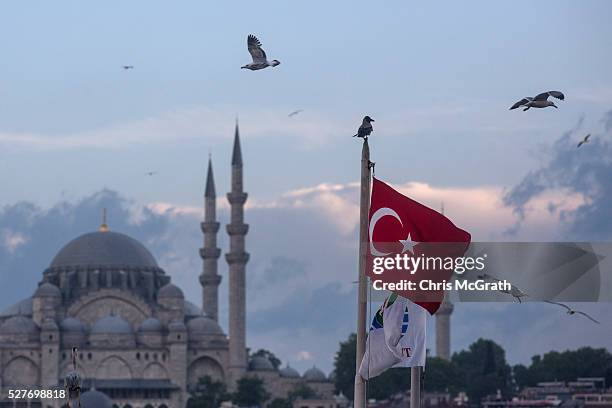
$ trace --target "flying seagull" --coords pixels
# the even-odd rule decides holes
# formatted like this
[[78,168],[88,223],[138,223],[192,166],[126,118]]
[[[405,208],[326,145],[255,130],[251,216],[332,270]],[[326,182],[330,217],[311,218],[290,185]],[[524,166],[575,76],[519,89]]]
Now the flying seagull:
[[146,172],[145,175],[150,176],[156,175],[159,172],[155,171],[148,171],[150,172]]
[[362,138],[367,139],[370,134],[372,133],[373,129],[371,122],[375,122],[375,120],[368,116],[364,116],[362,123],[358,130],[357,134],[353,135],[353,137],[358,137]]
[[[528,297],[528,295],[515,286],[511,284],[511,286],[510,290],[500,289],[499,292],[511,295],[512,296],[520,303],[522,303],[522,298],[524,297]],[[478,276],[479,279],[488,280],[493,280],[499,282],[503,282],[503,281],[499,279],[487,274],[483,274]]]
[[523,111],[526,111],[530,108],[544,108],[550,106],[557,108],[554,102],[548,100],[549,96],[562,100],[564,100],[564,93],[557,91],[549,91],[539,94],[534,97],[526,97],[515,103],[510,109],[511,110],[521,107],[524,107]]
[[294,111],[289,114],[288,117],[292,117],[297,115],[303,111],[304,110],[301,109]]
[[544,302],[560,306],[566,309],[567,310],[567,314],[570,315],[580,314],[586,317],[595,323],[599,324],[601,323],[586,313],[581,311],[575,310],[564,304],[552,301],[544,300]]
[[255,35],[250,34],[247,38],[247,44],[248,50],[252,57],[253,61],[252,63],[245,65],[240,68],[244,69],[255,70],[260,70],[271,66],[273,67],[278,65],[281,63],[275,59],[268,62],[265,51],[261,47],[261,43]]
[[587,134],[584,138],[584,139],[579,142],[577,146],[578,148],[582,146],[584,144],[589,142],[590,141],[589,139],[591,135],[589,134]]
[[134,68],[134,66],[132,65],[124,65],[121,67],[125,70],[129,70]]

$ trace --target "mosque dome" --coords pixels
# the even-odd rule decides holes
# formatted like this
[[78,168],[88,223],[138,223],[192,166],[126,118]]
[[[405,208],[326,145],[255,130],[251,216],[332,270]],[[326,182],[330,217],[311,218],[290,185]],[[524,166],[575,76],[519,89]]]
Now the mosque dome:
[[187,328],[190,334],[224,334],[221,328],[216,321],[208,317],[200,316],[187,321]]
[[80,400],[83,407],[92,408],[112,408],[113,406],[112,400],[105,394],[99,391],[93,389],[83,393],[80,397]]
[[281,369],[280,372],[280,376],[286,378],[300,378],[300,375],[298,371],[288,365],[287,366]]
[[314,366],[313,367],[309,369],[304,373],[303,377],[306,381],[311,382],[320,382],[327,381],[327,378],[325,374],[321,370]]
[[74,267],[93,265],[128,267],[141,267],[158,268],[157,263],[151,253],[138,241],[126,235],[119,233],[106,230],[99,231],[85,234],[74,239],[64,246],[57,254],[51,263],[51,268]]
[[45,282],[38,286],[33,296],[36,297],[61,297],[61,293],[59,288],[56,286],[48,282]]
[[60,322],[60,327],[63,332],[76,332],[78,333],[85,332],[85,327],[83,323],[79,320],[73,317],[67,317]]
[[150,317],[146,319],[140,324],[138,331],[141,332],[159,332],[163,330],[162,324],[158,319],[153,317]]
[[132,328],[129,322],[128,322],[121,317],[116,315],[111,315],[102,318],[95,322],[91,330],[91,334],[132,334],[133,332]]
[[178,287],[172,283],[169,283],[159,289],[158,295],[158,299],[161,298],[184,298],[184,296],[182,290]]
[[251,358],[249,365],[249,369],[253,371],[273,371],[275,370],[274,366],[268,357],[262,356],[255,356]]
[[39,333],[39,328],[36,324],[31,318],[22,315],[18,315],[10,318],[5,321],[0,327],[0,334],[21,334],[34,335]]

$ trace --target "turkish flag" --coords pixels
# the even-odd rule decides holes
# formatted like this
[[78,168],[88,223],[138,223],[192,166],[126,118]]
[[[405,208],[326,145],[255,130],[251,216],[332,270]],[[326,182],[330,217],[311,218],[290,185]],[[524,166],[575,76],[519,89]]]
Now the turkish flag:
[[469,233],[455,226],[450,220],[440,213],[421,204],[401,194],[375,177],[373,181],[369,219],[369,236],[366,274],[374,280],[380,280],[384,282],[397,282],[404,280],[415,282],[416,290],[394,290],[394,292],[415,302],[433,314],[437,311],[444,298],[444,289],[436,290],[420,290],[419,283],[422,279],[436,283],[450,282],[453,271],[443,267],[434,261],[425,268],[415,268],[410,271],[400,268],[390,268],[379,274],[374,273],[374,257],[386,257],[390,258],[405,254],[413,258],[424,258],[420,261],[424,263],[426,257],[438,258],[451,261],[464,255],[470,243],[471,237]]

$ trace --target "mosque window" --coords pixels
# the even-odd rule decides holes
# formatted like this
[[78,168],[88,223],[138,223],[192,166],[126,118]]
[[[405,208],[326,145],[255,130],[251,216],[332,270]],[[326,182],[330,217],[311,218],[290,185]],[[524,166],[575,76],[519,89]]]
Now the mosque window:
[[91,360],[92,358],[92,353],[88,353],[87,356],[88,360]]
[[140,353],[136,353],[136,359],[139,360],[140,360]]

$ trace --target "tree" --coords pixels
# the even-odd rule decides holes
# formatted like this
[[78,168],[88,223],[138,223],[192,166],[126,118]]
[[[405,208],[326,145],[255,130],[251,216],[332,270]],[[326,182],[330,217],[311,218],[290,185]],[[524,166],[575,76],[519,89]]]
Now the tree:
[[274,398],[276,399],[272,400],[270,404],[268,404],[268,408],[291,408],[292,406],[288,399],[282,398]]
[[543,356],[537,355],[532,357],[531,363],[529,367],[518,365],[513,368],[513,372],[516,383],[519,387],[534,386],[539,382],[550,381],[572,381],[579,377],[604,377],[607,384],[612,384],[612,354],[604,348],[597,349],[589,347],[583,347],[576,350],[570,350],[562,352],[553,351],[545,353]]
[[264,349],[259,349],[254,354],[253,352],[252,357],[260,356],[261,357],[267,357],[270,361],[274,367],[274,368],[278,370],[282,363],[280,359],[275,356],[275,354],[268,350]]
[[341,392],[352,400],[354,393],[354,385],[356,369],[355,370],[356,340],[356,333],[351,333],[346,341],[340,343],[338,352],[336,353],[334,361],[335,375],[335,386],[336,392]]
[[237,381],[237,389],[232,397],[232,401],[236,404],[242,407],[263,407],[264,402],[269,399],[270,395],[265,388],[263,381],[257,377],[243,377]]
[[459,374],[457,383],[456,385],[466,390],[470,400],[477,403],[488,394],[492,394],[499,390],[507,396],[511,390],[511,368],[506,362],[503,348],[491,340],[486,340],[481,338],[469,346],[469,349],[453,354],[452,358],[452,362],[457,368]]
[[189,400],[187,406],[189,408],[218,408],[221,402],[229,399],[229,395],[223,382],[212,380],[210,376],[206,376],[199,378],[198,383],[192,390],[192,396]]
[[288,393],[288,399],[291,404],[297,399],[309,399],[317,397],[316,392],[312,388],[305,384],[301,383],[297,384],[293,390]]
[[425,391],[435,391],[444,392],[448,391],[454,394],[459,391],[460,385],[458,378],[460,377],[457,366],[453,362],[437,357],[428,357],[426,363],[424,385]]

